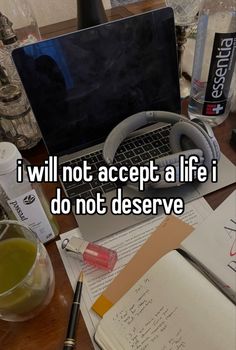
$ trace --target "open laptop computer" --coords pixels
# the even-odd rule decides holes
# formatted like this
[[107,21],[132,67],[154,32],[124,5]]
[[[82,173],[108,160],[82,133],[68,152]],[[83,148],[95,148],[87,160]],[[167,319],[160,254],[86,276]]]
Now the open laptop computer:
[[[148,110],[165,110],[180,113],[179,79],[178,75],[174,21],[172,8],[164,8],[65,35],[16,49],[13,53],[13,57],[42,133],[49,154],[58,156],[60,164],[79,165],[85,158],[95,171],[102,163],[102,149],[104,140],[113,127],[125,118],[137,112]],[[169,153],[168,140],[169,126],[158,123],[139,130],[118,149],[116,161],[122,164],[138,164]],[[105,216],[93,215],[81,215],[76,218],[83,236],[88,240],[94,241],[150,218],[143,215],[116,216],[109,212]],[[82,183],[62,184],[67,195],[73,200],[79,196],[86,198],[93,196],[99,189],[106,198],[106,204],[109,209],[110,200],[115,196],[116,186],[111,184],[100,185],[96,178],[91,184]],[[199,197],[206,193],[188,184],[175,189],[152,191],[147,196],[182,196],[188,201]],[[125,187],[124,196],[133,197],[138,195],[135,190]]]

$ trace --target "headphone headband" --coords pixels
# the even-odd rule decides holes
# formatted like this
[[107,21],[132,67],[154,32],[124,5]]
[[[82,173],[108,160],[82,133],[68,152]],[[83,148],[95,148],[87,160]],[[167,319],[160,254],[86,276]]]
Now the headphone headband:
[[[198,155],[200,164],[205,164],[210,172],[211,168],[211,163],[212,159],[220,159],[220,149],[212,131],[207,124],[196,119],[192,121],[178,114],[162,111],[147,111],[135,114],[127,118],[117,125],[109,134],[104,144],[103,153],[103,158],[108,165],[112,164],[116,152],[119,146],[128,135],[134,131],[146,125],[161,122],[167,123],[172,125],[169,137],[170,147],[172,151],[172,155],[156,159],[155,162],[159,165],[159,169],[164,169],[167,164],[174,164],[177,170],[178,169],[179,155],[184,155],[188,158],[191,154]],[[156,187],[170,187],[170,185],[163,182],[156,185]],[[175,186],[180,184],[177,178]]]
[[107,164],[112,164],[114,156],[116,151],[119,146],[130,133],[138,129],[143,126],[157,122],[164,122],[172,124],[172,125],[180,121],[189,121],[186,118],[174,113],[162,111],[147,111],[143,112],[139,112],[125,119],[116,126],[111,132],[106,139],[103,151],[103,157]]

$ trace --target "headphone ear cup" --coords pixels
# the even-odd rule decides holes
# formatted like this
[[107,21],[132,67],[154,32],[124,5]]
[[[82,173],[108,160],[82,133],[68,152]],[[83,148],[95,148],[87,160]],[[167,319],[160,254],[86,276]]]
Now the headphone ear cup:
[[[204,163],[203,153],[200,149],[197,149],[193,150],[188,150],[181,152],[173,154],[160,158],[155,159],[154,161],[155,165],[159,165],[159,172],[161,176],[161,181],[155,184],[152,184],[151,187],[156,188],[174,187],[175,186],[181,185],[180,180],[180,172],[179,157],[181,156],[185,156],[186,160],[187,159],[193,154],[199,157],[200,164]],[[168,183],[164,181],[164,174],[165,168],[170,165],[171,165],[175,167],[176,177],[176,182],[172,183]]]
[[[172,153],[176,153],[180,152],[185,151],[185,149],[181,142],[183,137],[184,136],[188,138],[193,145],[193,148],[200,149],[203,153],[204,161],[204,165],[206,165],[209,171],[211,168],[211,162],[214,157],[213,151],[210,138],[206,135],[197,127],[191,123],[182,121],[175,124],[172,128],[170,134],[170,145]],[[193,150],[192,154],[197,154]]]

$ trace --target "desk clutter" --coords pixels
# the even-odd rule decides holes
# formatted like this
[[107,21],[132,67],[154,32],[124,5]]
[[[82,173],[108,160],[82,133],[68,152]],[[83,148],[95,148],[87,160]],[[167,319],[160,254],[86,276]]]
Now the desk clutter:
[[[61,283],[59,297],[51,305],[66,309],[72,303],[63,350],[80,347],[80,338],[77,332],[80,309],[95,349],[110,350],[171,350],[192,349],[212,350],[235,349],[236,256],[236,190],[214,212],[202,196],[235,183],[235,165],[220,151],[218,129],[214,133],[209,124],[220,124],[228,116],[233,88],[233,74],[236,58],[235,23],[231,6],[223,8],[220,0],[212,8],[212,1],[205,0],[200,13],[188,119],[179,114],[181,107],[178,59],[176,53],[175,18],[172,9],[168,7],[106,23],[42,41],[31,37],[33,43],[21,46],[9,18],[0,13],[0,35],[4,46],[0,46],[0,138],[11,142],[0,142],[0,319],[10,321],[23,321],[32,318],[48,305],[53,296],[55,280],[51,262],[44,245],[53,240],[47,247],[56,268],[60,265],[59,254],[74,292],[69,304],[67,279],[61,274],[56,282]],[[42,166],[41,154],[32,161],[38,165],[28,166],[18,151],[33,148],[41,138],[41,132],[49,155]],[[62,227],[69,227],[67,214],[73,213],[79,227],[59,235],[59,228],[52,213],[65,215]],[[49,204],[39,182],[45,182],[56,194]],[[90,212],[85,205],[85,212],[77,212],[77,203],[94,205]],[[40,320],[48,321],[56,313],[49,308]],[[102,11],[99,23],[105,21],[102,1],[96,1],[97,10]],[[77,1],[78,11],[96,2]],[[181,200],[181,213],[171,209],[176,200]],[[107,180],[100,180],[101,169],[110,174]],[[95,199],[104,198],[101,212]],[[90,180],[85,179],[84,170],[88,166]],[[133,169],[139,173],[133,181],[130,174]],[[174,177],[167,180],[166,173],[172,169]],[[112,206],[113,200],[117,201],[116,212]],[[65,312],[60,322],[66,325]],[[200,0],[185,3],[190,6]],[[69,203],[69,210],[62,203]],[[207,59],[210,47],[211,59]],[[35,154],[33,150],[24,154]],[[55,270],[57,278],[60,270]]]
[[[150,233],[125,266],[110,277],[83,267],[84,273],[84,293],[82,297],[82,312],[87,325],[92,321],[93,327],[88,325],[91,337],[95,336],[95,340],[102,349],[138,349],[145,345],[148,348],[156,350],[160,343],[160,349],[168,345],[175,349],[180,346],[197,350],[201,339],[202,349],[217,349],[222,350],[227,343],[227,349],[234,349],[235,329],[234,322],[236,296],[235,279],[235,264],[233,260],[235,245],[235,212],[236,190],[210,216],[203,202],[188,210],[188,215],[183,219],[194,224],[195,228],[179,219],[171,217],[154,222]],[[75,276],[82,267],[72,258],[67,258],[62,251],[58,242],[58,247],[73,287]],[[98,283],[98,278],[102,279],[100,286],[97,285],[97,293],[101,295],[91,297],[91,291]],[[219,331],[217,337],[213,337],[208,328],[212,326]],[[132,230],[135,231],[146,232],[148,225]],[[70,232],[62,235],[61,239],[75,233]],[[102,319],[95,317],[94,310]],[[111,246],[112,239],[106,243]],[[125,239],[124,231],[121,235]],[[91,281],[94,273],[94,282]],[[196,216],[199,221],[197,225]],[[87,309],[92,307],[93,311]]]

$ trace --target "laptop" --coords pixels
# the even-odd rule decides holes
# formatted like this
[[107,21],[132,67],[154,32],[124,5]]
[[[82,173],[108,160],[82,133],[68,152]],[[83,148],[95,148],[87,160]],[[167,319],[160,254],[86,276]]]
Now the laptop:
[[[151,216],[139,215],[114,215],[109,211],[111,199],[116,195],[116,184],[100,184],[96,177],[96,169],[103,164],[102,151],[103,143],[107,135],[120,121],[137,112],[148,110],[164,110],[180,113],[179,84],[173,11],[169,8],[164,8],[100,25],[19,48],[13,52],[13,58],[41,130],[45,144],[50,155],[58,156],[60,165],[80,165],[85,158],[95,174],[93,183],[62,183],[65,192],[73,203],[77,197],[88,198],[94,196],[100,190],[105,198],[108,211],[107,215],[74,215],[84,238],[90,241],[95,241],[151,218]],[[126,141],[121,146],[117,153],[115,162],[121,164],[142,164],[151,159],[171,153],[168,144],[169,125],[158,123],[137,131]],[[203,194],[188,184],[175,189],[152,191],[138,196],[162,197],[181,196],[187,201],[197,198]],[[125,185],[123,195],[133,199],[138,193]]]

